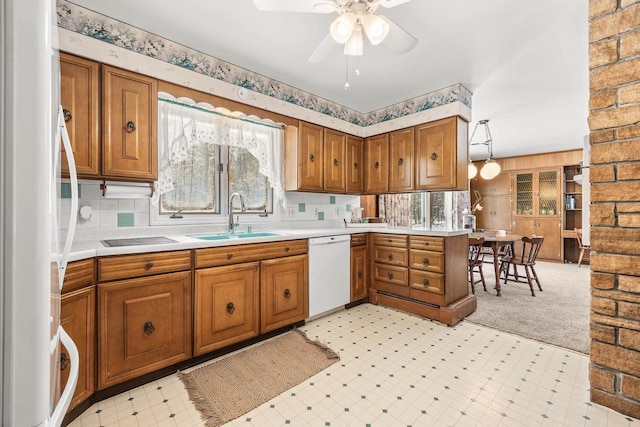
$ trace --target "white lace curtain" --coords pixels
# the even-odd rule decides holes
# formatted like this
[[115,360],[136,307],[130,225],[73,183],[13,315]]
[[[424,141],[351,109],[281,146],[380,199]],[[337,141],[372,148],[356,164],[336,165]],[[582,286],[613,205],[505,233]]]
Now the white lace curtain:
[[160,196],[174,189],[173,165],[189,160],[189,152],[193,146],[201,144],[215,144],[246,148],[259,161],[259,172],[267,178],[273,190],[274,202],[282,204],[284,200],[284,133],[281,124],[277,124],[270,120],[231,112],[222,108],[215,108],[209,104],[200,103],[196,104],[193,100],[182,98],[177,99],[166,93],[159,93],[159,133],[158,138],[159,178],[153,202],[157,204]]
[[391,227],[412,227],[412,222],[411,199],[411,194],[388,194],[379,196],[379,216]]

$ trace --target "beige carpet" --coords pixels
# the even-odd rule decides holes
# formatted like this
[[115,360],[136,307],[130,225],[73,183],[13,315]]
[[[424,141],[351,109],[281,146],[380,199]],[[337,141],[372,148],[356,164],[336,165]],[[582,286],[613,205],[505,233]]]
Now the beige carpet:
[[540,292],[534,284],[536,297],[532,297],[527,283],[502,283],[502,297],[496,297],[494,288],[495,282],[492,264],[484,264],[484,269],[488,292],[484,292],[481,283],[476,284],[476,294],[478,298],[478,309],[465,319],[470,322],[486,326],[536,340],[588,354],[589,350],[590,272],[588,264],[578,268],[576,264],[551,263],[538,261],[535,266],[544,292]]
[[318,342],[309,340],[303,332],[295,330],[236,353],[232,354],[189,372],[178,373],[186,388],[192,401],[201,414],[206,426],[219,426],[244,414],[328,367],[339,360],[338,355],[328,347]]

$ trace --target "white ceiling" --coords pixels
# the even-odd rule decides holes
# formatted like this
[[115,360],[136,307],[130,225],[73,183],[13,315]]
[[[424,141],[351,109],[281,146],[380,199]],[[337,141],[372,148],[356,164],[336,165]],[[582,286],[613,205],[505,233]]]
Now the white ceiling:
[[[345,92],[346,62],[340,46],[336,44],[335,54],[322,63],[311,63],[306,60],[327,34],[329,26],[337,14],[322,14],[258,11],[250,0],[71,0],[74,3],[284,83],[361,112],[367,112],[406,100],[460,82],[473,93],[470,133],[478,120],[488,119],[494,142],[494,155],[498,157],[581,148],[588,131],[588,2],[584,0],[415,0],[389,9],[379,8],[377,14],[383,14],[417,38],[419,42],[411,52],[399,56],[384,45],[372,46],[365,44],[365,53],[358,61],[360,77],[349,76],[350,88]],[[472,159],[487,157],[486,146],[472,146]]]

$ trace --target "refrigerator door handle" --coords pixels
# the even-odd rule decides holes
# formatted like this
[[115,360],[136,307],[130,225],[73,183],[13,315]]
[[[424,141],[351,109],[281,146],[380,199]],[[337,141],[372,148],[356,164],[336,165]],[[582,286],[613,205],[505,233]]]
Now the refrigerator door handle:
[[60,289],[62,289],[64,277],[75,232],[77,219],[78,203],[79,194],[78,193],[78,183],[76,166],[71,143],[68,134],[64,120],[64,115],[62,106],[60,104],[58,116],[58,132],[60,133],[65,151],[69,170],[71,189],[71,208],[69,217],[69,221],[66,240],[59,266],[60,271],[58,276],[60,281],[59,283]]
[[60,398],[49,420],[48,426],[59,427],[62,423],[64,417],[71,402],[78,381],[79,371],[79,355],[78,350],[74,342],[61,325],[58,328],[57,334],[59,335],[60,341],[65,347],[69,353],[70,365],[70,371],[68,379]]

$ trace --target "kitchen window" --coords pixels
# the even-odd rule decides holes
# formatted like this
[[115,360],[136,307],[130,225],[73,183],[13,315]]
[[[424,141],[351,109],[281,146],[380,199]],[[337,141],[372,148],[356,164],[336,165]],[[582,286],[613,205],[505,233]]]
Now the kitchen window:
[[[283,200],[283,132],[281,127],[273,123],[235,116],[231,117],[221,111],[180,99],[176,100],[167,94],[161,93],[159,100],[159,174],[156,193],[152,201],[150,224],[154,225],[173,224],[226,223],[228,213],[227,202],[230,194],[237,192],[243,195],[247,210],[244,214],[258,214],[273,213],[274,202]],[[239,204],[233,208],[240,214]]]

